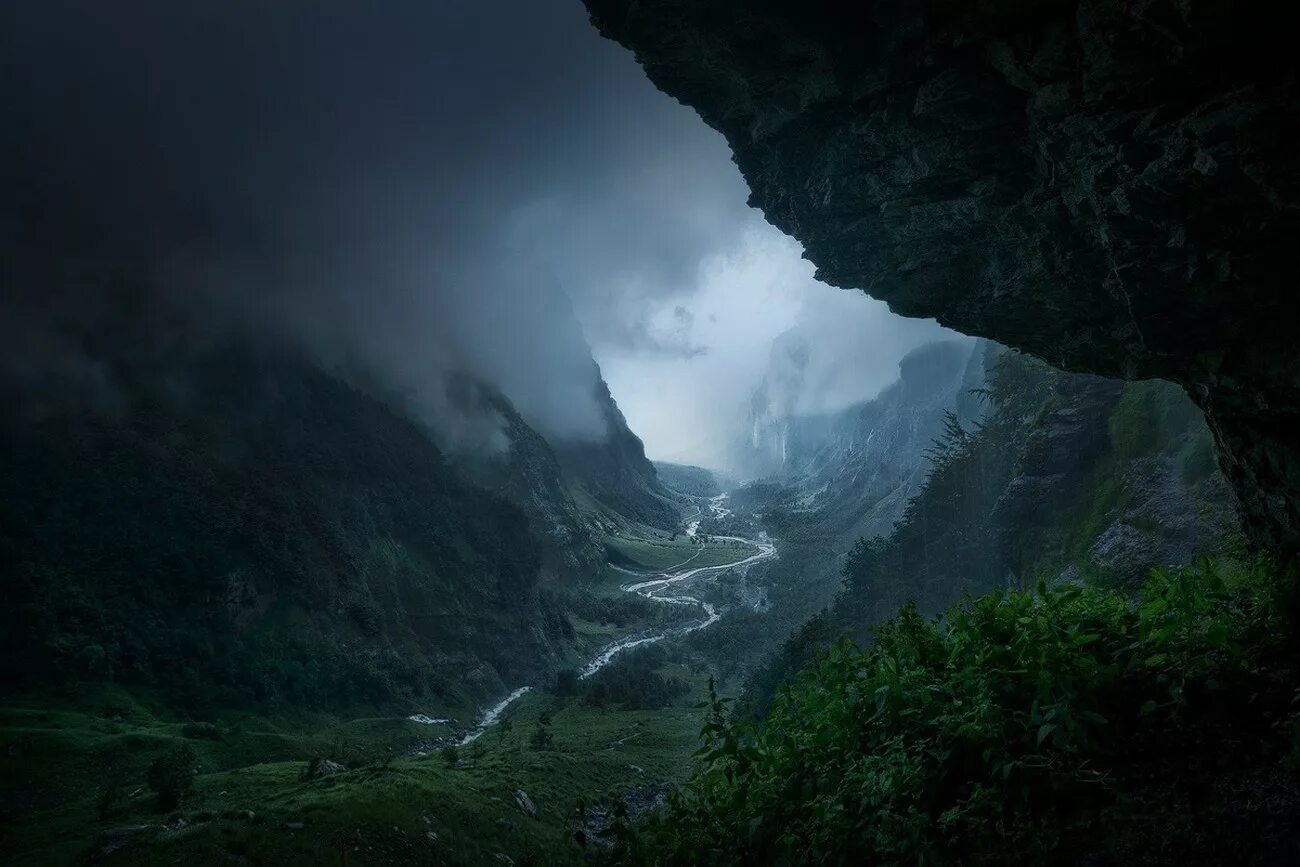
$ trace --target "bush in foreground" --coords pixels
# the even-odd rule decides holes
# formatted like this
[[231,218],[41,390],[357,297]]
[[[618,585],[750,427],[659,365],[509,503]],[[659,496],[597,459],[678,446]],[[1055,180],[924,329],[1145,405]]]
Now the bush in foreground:
[[865,651],[843,640],[782,690],[764,726],[729,720],[716,696],[704,732],[701,768],[665,811],[624,844],[623,861],[667,864],[1043,862],[1097,828],[1099,813],[1158,766],[1182,768],[1186,749],[1212,749],[1187,733],[1199,729],[1245,736],[1286,719],[1291,695],[1279,581],[1259,564],[1226,579],[1212,563],[1195,568],[1155,572],[1136,601],[1111,591],[1070,586],[995,594],[954,607],[938,620],[926,620],[909,607],[877,632],[875,646]]

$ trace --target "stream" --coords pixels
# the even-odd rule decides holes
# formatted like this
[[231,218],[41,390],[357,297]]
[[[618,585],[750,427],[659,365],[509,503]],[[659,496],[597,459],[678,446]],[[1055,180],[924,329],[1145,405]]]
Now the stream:
[[[643,579],[622,585],[621,589],[664,604],[699,606],[704,616],[701,620],[684,625],[667,628],[659,632],[621,638],[602,650],[578,672],[581,679],[587,679],[598,672],[624,651],[701,630],[717,622],[722,617],[714,605],[684,592],[689,582],[700,576],[746,566],[774,557],[777,546],[761,531],[757,539],[728,536],[712,536],[714,540],[739,542],[752,547],[755,551],[744,558],[729,563],[683,569],[704,552],[703,545],[692,557],[663,571],[648,573],[629,573]],[[511,704],[532,689],[526,685],[513,691],[501,701],[484,712],[474,726],[457,743],[458,747],[470,744],[497,723]],[[712,516],[722,520],[732,513],[724,504],[729,495],[722,493],[710,499],[708,507]],[[687,526],[685,534],[694,540],[703,517],[703,511],[699,510]]]

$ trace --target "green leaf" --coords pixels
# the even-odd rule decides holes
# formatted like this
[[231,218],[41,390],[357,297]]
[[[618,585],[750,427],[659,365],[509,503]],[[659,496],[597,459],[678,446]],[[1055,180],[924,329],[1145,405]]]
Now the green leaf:
[[1036,741],[1037,745],[1041,745],[1047,737],[1048,737],[1059,727],[1054,723],[1046,723],[1039,728]]

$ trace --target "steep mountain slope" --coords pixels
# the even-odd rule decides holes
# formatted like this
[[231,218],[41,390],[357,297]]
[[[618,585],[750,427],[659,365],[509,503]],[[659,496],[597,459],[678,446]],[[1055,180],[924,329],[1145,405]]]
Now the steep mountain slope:
[[701,467],[656,461],[654,465],[658,477],[667,489],[696,497],[712,497],[722,492],[715,472]]
[[675,528],[680,520],[680,512],[658,480],[654,466],[646,457],[642,441],[631,431],[596,367],[594,387],[596,399],[606,426],[604,437],[596,439],[569,438],[553,440],[556,455],[565,472],[589,497],[589,505],[613,521],[630,520],[661,529]]
[[471,418],[488,419],[499,425],[504,443],[500,450],[459,454],[454,457],[455,466],[476,483],[500,495],[520,508],[528,517],[530,529],[541,545],[544,565],[566,584],[572,578],[592,576],[604,566],[603,548],[597,543],[592,523],[575,502],[572,485],[548,440],[530,426],[503,395],[494,388],[466,377],[460,377],[450,385],[456,410]]
[[1065,368],[1124,378],[1162,377],[1181,383],[1206,413],[1225,468],[1260,543],[1300,550],[1300,361],[1288,313],[1296,267],[1292,241],[1300,230],[1300,185],[1292,148],[1300,122],[1294,10],[1216,2],[1085,0],[968,3],[913,0],[843,4],[783,0],[698,3],[681,0],[585,0],[598,29],[629,47],[657,86],[691,106],[727,139],[758,207],[774,225],[798,239],[825,282],[868,291],[907,316],[933,316],[946,325],[1031,352]]
[[1173,385],[1156,381],[1125,383],[1084,374],[1062,373],[1017,352],[995,348],[987,354],[986,391],[991,407],[978,426],[951,426],[932,448],[930,473],[891,536],[860,541],[843,564],[844,587],[829,611],[812,620],[753,685],[752,701],[761,706],[778,682],[804,665],[816,648],[845,633],[861,641],[910,601],[925,615],[938,613],[968,594],[977,595],[1005,586],[1030,586],[1038,580],[1079,581],[1131,589],[1155,566],[1181,565],[1230,549],[1241,536],[1229,487],[1211,458],[1212,437],[1196,407]]
[[762,528],[779,542],[779,557],[750,571],[747,580],[762,601],[755,611],[732,611],[726,620],[691,641],[716,661],[724,678],[742,677],[833,599],[839,587],[843,563],[859,539],[887,536],[902,517],[909,502],[922,488],[931,466],[926,456],[950,417],[969,418],[980,411],[972,390],[982,382],[985,345],[966,341],[943,341],[917,348],[900,362],[900,378],[873,400],[830,415],[776,417],[766,414],[754,429],[752,463],[775,460],[775,470],[765,478],[732,490],[730,502],[737,514],[722,522],[707,517],[700,525],[700,532],[732,535],[756,532],[754,528],[737,525],[740,514],[757,513]]
[[972,421],[980,412],[972,391],[982,385],[983,345],[962,341],[932,343],[906,355],[899,364],[899,379],[873,400],[828,415],[754,419],[755,442],[771,456],[781,458],[771,477],[799,492],[799,509],[816,511],[842,543],[842,552],[860,536],[887,535],[929,471],[925,456],[934,439],[942,433],[948,412]]
[[0,547],[9,571],[3,612],[4,682],[12,686],[86,677],[160,686],[177,702],[194,706],[284,701],[319,707],[399,705],[419,698],[464,708],[547,671],[569,626],[540,583],[542,550],[521,510],[459,478],[424,430],[376,400],[326,374],[304,358],[243,343],[221,343],[159,358],[125,353],[109,358],[115,395],[110,406],[38,407],[19,385],[9,381],[0,485]]

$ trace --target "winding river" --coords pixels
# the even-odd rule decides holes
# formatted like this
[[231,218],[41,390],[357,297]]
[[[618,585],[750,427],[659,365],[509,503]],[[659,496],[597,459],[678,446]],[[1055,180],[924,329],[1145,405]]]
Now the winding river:
[[[703,546],[690,558],[666,570],[650,573],[634,573],[640,580],[622,585],[621,589],[664,604],[698,606],[703,615],[702,619],[683,625],[666,628],[662,631],[625,637],[605,647],[579,671],[580,678],[586,679],[598,672],[624,651],[704,629],[722,618],[715,605],[684,592],[696,579],[733,568],[748,566],[775,556],[776,548],[764,532],[756,539],[728,536],[712,536],[714,540],[741,542],[753,549],[747,556],[729,563],[683,569],[705,552]],[[498,722],[511,704],[532,689],[526,686],[515,690],[495,705],[485,710],[477,722],[457,743],[461,746],[471,743]],[[709,500],[708,509],[713,517],[722,519],[732,513],[725,505],[728,495],[723,493]],[[687,526],[686,533],[692,539],[696,537],[704,513],[700,509]]]

